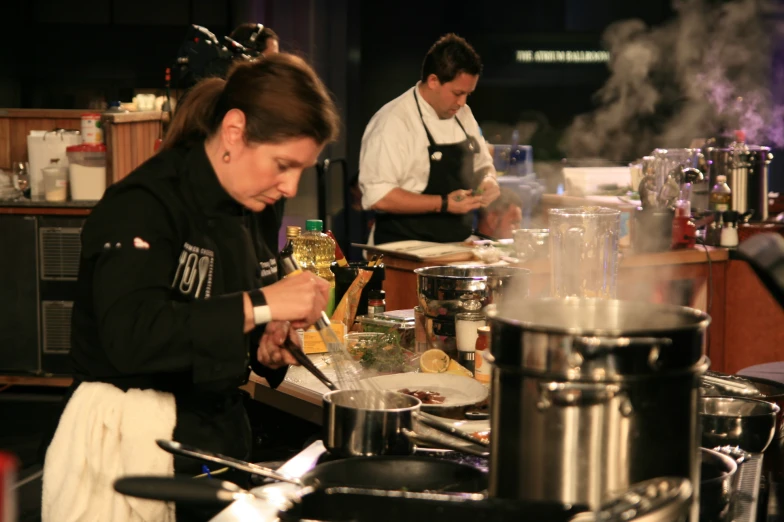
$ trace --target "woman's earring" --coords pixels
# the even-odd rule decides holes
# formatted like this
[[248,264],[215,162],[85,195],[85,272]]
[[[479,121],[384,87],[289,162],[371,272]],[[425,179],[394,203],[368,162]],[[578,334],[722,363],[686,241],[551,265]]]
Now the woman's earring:
[[227,151],[223,154],[222,158],[225,164],[230,162],[230,153],[231,152]]

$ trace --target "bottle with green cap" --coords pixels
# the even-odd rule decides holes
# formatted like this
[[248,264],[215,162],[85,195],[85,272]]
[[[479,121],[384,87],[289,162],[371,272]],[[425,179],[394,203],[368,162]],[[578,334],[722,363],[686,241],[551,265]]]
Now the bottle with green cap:
[[335,262],[335,243],[329,236],[323,233],[323,222],[319,220],[306,220],[306,232],[301,234],[297,240],[302,259],[298,258],[301,268],[313,272],[320,277],[330,282],[330,298],[326,312],[331,316],[335,306],[334,300],[335,278],[330,266]]

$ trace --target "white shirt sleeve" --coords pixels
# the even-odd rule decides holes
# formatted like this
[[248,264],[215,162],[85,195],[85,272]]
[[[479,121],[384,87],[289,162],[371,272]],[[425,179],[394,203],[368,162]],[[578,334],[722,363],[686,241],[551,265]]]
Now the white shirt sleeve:
[[486,142],[480,133],[478,124],[473,115],[470,108],[467,104],[464,108],[464,115],[460,115],[459,117],[465,128],[468,134],[476,138],[480,147],[479,153],[474,155],[474,172],[477,172],[487,167],[491,167],[491,173],[494,177],[496,173],[493,167],[493,160],[491,156]]
[[408,190],[413,190],[406,181],[406,174],[409,170],[408,162],[411,157],[409,140],[407,138],[410,134],[403,121],[391,115],[370,123],[363,137],[360,154],[359,186],[362,192],[362,206],[367,211],[394,188],[398,187]]

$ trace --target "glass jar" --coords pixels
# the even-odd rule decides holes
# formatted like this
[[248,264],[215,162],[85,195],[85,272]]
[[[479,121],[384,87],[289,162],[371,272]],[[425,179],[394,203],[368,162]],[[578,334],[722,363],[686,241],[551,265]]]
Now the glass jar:
[[367,315],[372,317],[378,314],[382,314],[386,312],[385,294],[385,290],[370,290],[368,294],[368,310]]
[[475,365],[474,376],[476,380],[485,384],[489,384],[492,371],[490,348],[490,326],[482,326],[477,328],[477,339],[475,345]]

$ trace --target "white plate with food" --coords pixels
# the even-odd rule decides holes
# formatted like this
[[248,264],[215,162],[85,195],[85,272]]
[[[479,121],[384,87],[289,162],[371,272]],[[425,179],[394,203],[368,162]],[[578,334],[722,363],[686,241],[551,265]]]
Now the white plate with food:
[[386,375],[368,378],[361,381],[361,386],[366,389],[401,392],[416,396],[422,400],[424,408],[434,413],[441,408],[467,407],[480,403],[488,398],[488,388],[471,377],[460,375],[444,373],[416,373],[412,372]]

